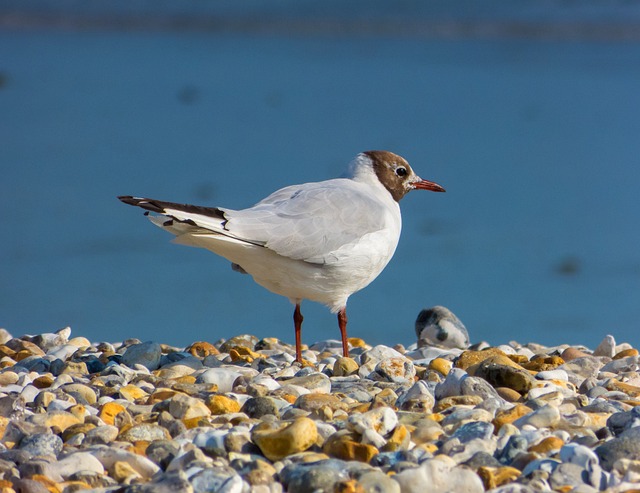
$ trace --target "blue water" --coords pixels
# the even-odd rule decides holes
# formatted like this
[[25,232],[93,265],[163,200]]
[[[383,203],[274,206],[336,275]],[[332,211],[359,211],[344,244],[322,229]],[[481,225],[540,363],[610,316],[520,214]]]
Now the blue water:
[[[117,202],[116,195],[128,194],[234,208],[246,207],[283,185],[337,177],[357,151],[386,148],[405,156],[420,175],[446,186],[447,194],[414,193],[403,199],[403,235],[394,258],[378,280],[349,300],[349,335],[388,345],[414,342],[413,323],[420,309],[440,303],[452,309],[468,327],[472,341],[597,344],[606,333],[639,346],[640,307],[640,41],[499,37],[492,39],[407,36],[273,34],[243,30],[184,31],[11,27],[0,28],[0,207],[3,212],[0,239],[0,325],[16,335],[57,330],[66,325],[92,340],[151,339],[177,345],[247,333],[293,341],[292,307],[287,300],[267,292],[208,252],[170,244],[170,236],[152,225],[137,210]],[[304,342],[339,337],[336,320],[323,306],[304,303]]]

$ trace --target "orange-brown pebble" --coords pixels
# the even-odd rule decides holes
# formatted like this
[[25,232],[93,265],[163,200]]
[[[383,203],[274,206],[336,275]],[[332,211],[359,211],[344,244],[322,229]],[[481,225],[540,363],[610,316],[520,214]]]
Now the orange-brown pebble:
[[506,400],[506,401],[514,403],[520,401],[522,398],[521,394],[515,390],[507,387],[498,387],[495,389],[499,396]]
[[447,376],[452,368],[453,364],[452,362],[443,358],[435,358],[430,361],[428,368],[437,372],[445,376]]
[[559,438],[555,436],[550,436],[545,438],[536,444],[528,448],[528,452],[534,452],[547,455],[551,452],[560,450],[560,448],[564,445],[564,441]]
[[529,361],[521,364],[525,369],[538,372],[543,371],[547,371],[552,370],[561,365],[565,363],[565,360],[559,356],[548,356],[534,357]]
[[498,431],[503,425],[512,423],[521,417],[533,412],[533,410],[527,406],[523,404],[518,404],[512,408],[507,410],[499,411],[498,412],[492,422]]
[[629,348],[621,351],[614,355],[613,358],[615,360],[628,357],[638,356],[639,352],[637,349],[633,348]]
[[512,359],[505,355],[497,354],[484,359],[478,363],[470,366],[467,369],[468,374],[474,376],[481,372],[485,368],[490,365],[500,365],[520,369],[524,368],[517,363],[512,360]]
[[614,391],[618,391],[623,392],[632,397],[636,397],[640,396],[640,387],[624,383],[619,381],[615,379],[611,379],[608,383],[606,387],[609,390]]
[[384,446],[383,450],[389,452],[399,450],[404,450],[408,449],[410,442],[411,435],[410,435],[409,431],[405,425],[398,425],[394,430],[391,436],[388,440],[386,445]]
[[561,356],[564,361],[571,361],[571,360],[587,356],[591,356],[589,354],[575,348],[572,347],[568,347],[570,348],[565,349],[562,354]]
[[480,351],[468,350],[463,352],[455,361],[455,367],[460,368],[465,370],[471,366],[479,363],[492,356],[500,355],[503,356],[507,356],[504,352],[497,348],[491,347]]
[[514,362],[519,365],[521,365],[529,361],[528,357],[524,355],[518,354],[509,354],[508,357]]
[[480,466],[477,471],[478,476],[482,479],[486,490],[490,490],[514,481],[521,475],[521,471],[515,468],[507,466],[497,467],[492,467]]
[[5,345],[0,345],[0,358],[3,357],[7,357],[11,358],[15,360],[16,351],[12,349]]
[[228,351],[232,361],[244,361],[250,363],[259,358],[264,357],[258,353],[251,350],[250,348],[242,346],[236,346]]
[[36,388],[41,389],[49,388],[55,381],[55,380],[52,375],[47,374],[38,377],[34,379],[33,384]]
[[174,396],[179,393],[175,390],[164,388],[159,388],[150,395],[147,399],[146,404],[151,405],[165,400]]
[[366,343],[363,339],[359,338],[351,337],[353,338],[348,338],[348,342],[353,348],[359,347],[363,348],[366,347]]
[[124,386],[119,389],[119,392],[122,398],[126,399],[127,401],[132,402],[136,400],[147,396],[147,393],[138,387],[133,384],[129,384]]
[[350,479],[348,480],[344,480],[337,483],[333,488],[333,493],[365,493],[364,488],[356,481],[358,480]]
[[476,406],[483,402],[482,397],[473,395],[461,395],[459,396],[450,396],[443,398],[438,401],[434,407],[434,412],[441,412],[451,407],[460,405],[471,406],[475,407]]
[[367,463],[371,461],[372,458],[379,453],[378,449],[372,445],[359,443],[351,439],[347,436],[341,436],[337,438],[330,437],[325,443],[323,447],[323,452],[332,457],[344,460],[354,460]]
[[207,399],[206,404],[211,411],[212,415],[221,415],[231,413],[236,413],[240,411],[241,407],[239,402],[224,395],[216,394],[217,395],[212,395]]
[[210,343],[205,341],[194,342],[187,350],[190,354],[196,357],[203,358],[212,355],[216,355],[220,354],[219,350],[214,346]]
[[126,411],[125,407],[118,403],[114,402],[106,402],[101,408],[98,417],[108,425],[114,425],[115,419],[118,414],[122,412]]

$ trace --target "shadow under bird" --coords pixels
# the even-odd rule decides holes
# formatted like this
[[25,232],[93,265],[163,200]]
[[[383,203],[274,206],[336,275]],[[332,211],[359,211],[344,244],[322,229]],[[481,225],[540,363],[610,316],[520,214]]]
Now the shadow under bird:
[[301,329],[303,317],[299,306],[304,299],[324,304],[337,316],[342,342],[343,355],[348,356],[346,304],[349,296],[365,287],[377,277],[392,258],[399,240],[401,225],[400,201],[410,190],[446,191],[439,184],[418,177],[404,158],[387,151],[367,151],[356,155],[343,177],[319,182],[288,186],[273,193],[250,208],[241,210],[181,204],[146,198],[127,196],[118,197],[122,202],[143,208],[153,223],[176,236],[175,242],[207,249],[229,260],[236,271],[250,274],[257,283],[271,291],[286,297],[295,305],[294,316],[296,351],[296,361],[301,362]]

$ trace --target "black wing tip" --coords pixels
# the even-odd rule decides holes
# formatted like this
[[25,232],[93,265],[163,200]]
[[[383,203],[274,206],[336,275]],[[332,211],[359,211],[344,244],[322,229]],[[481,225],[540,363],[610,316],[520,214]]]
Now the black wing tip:
[[157,204],[151,199],[129,196],[118,196],[117,198],[124,203],[129,205],[136,206],[140,207],[148,211],[159,213],[164,212],[164,208]]

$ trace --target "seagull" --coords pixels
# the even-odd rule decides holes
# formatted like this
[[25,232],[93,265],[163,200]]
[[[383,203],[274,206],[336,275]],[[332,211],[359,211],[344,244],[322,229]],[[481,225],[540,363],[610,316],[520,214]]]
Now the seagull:
[[295,331],[296,361],[302,364],[301,343],[301,330],[303,319],[300,306],[304,299],[324,304],[337,316],[342,342],[343,357],[348,357],[347,322],[346,308],[348,297],[371,283],[383,270],[394,254],[401,233],[401,217],[399,202],[411,190],[446,191],[439,184],[418,177],[405,159],[389,151],[374,150],[360,153],[351,161],[345,174],[340,178],[285,187],[273,193],[250,208],[239,210],[183,204],[130,196],[117,197],[124,203],[142,208],[153,223],[176,236],[175,243],[204,248],[230,261],[234,270],[251,275],[257,283],[270,291],[288,298],[295,306],[293,318]]

